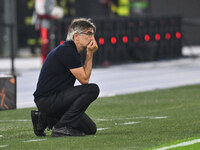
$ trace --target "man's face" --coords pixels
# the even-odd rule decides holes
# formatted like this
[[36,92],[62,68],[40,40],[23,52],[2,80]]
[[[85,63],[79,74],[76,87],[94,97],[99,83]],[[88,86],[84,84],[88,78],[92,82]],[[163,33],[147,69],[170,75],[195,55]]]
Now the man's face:
[[87,29],[84,31],[80,33],[80,37],[79,38],[81,47],[84,49],[86,49],[88,45],[92,40],[93,38],[94,40],[94,32],[92,28],[88,28],[90,29]]

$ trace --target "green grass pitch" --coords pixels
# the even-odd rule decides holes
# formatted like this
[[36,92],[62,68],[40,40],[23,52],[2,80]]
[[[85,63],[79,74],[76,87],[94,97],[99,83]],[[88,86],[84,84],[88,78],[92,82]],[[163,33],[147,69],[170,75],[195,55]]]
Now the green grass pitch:
[[[98,131],[96,135],[81,137],[72,137],[52,138],[50,137],[51,131],[46,130],[47,136],[45,137],[36,137],[33,132],[31,119],[30,118],[30,111],[37,108],[20,109],[14,110],[0,111],[0,149],[11,150],[137,150],[144,149],[144,150],[157,148],[168,145],[173,144],[177,141],[193,138],[197,139],[200,138],[200,85],[190,85],[192,86],[187,86],[162,90],[157,90],[132,94],[109,97],[99,98],[91,104],[86,113],[94,120],[97,125]],[[185,147],[173,148],[176,149],[200,149],[200,144],[196,143]]]

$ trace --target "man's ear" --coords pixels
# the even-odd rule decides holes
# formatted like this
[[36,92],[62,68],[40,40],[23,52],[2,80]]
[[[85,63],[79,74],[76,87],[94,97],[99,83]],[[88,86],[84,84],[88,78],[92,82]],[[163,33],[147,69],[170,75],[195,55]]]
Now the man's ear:
[[79,34],[77,33],[75,33],[73,37],[74,41],[79,41]]

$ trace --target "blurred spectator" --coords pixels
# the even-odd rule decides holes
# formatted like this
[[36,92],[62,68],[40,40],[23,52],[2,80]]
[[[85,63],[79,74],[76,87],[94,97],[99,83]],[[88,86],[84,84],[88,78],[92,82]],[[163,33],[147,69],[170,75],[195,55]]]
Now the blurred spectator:
[[130,0],[131,13],[133,16],[138,15],[143,15],[147,13],[148,7],[148,0]]
[[103,6],[104,4],[105,11],[106,9],[111,11],[109,11],[110,16],[116,16],[114,15],[121,16],[129,16],[130,14],[130,1],[128,0],[100,0],[100,2]]
[[130,4],[129,0],[118,0],[118,4],[117,13],[119,16],[129,16],[130,14]]
[[40,30],[41,34],[42,42],[41,54],[42,63],[44,63],[45,59],[48,54],[50,50],[49,49],[49,32],[51,25],[51,20],[54,19],[61,19],[64,15],[63,9],[60,7],[56,6],[56,1],[54,0],[35,0],[35,12],[33,16],[33,21],[32,19],[33,24],[35,24],[36,29]]
[[114,5],[113,1],[111,0],[99,0],[99,2],[103,7],[105,15],[113,16],[114,14],[112,10],[112,8]]

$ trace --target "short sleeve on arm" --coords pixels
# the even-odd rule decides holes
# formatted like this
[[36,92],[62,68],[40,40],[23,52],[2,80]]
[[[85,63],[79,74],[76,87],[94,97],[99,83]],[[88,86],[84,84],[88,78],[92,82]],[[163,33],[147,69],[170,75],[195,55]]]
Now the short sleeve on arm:
[[78,53],[76,48],[72,46],[63,46],[60,54],[60,59],[64,66],[68,68],[68,69],[72,69],[81,67],[80,54]]

